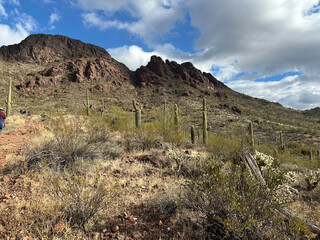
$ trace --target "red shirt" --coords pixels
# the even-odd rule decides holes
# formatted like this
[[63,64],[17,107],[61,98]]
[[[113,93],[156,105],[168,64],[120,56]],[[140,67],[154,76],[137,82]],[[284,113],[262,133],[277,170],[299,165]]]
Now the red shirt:
[[4,112],[0,111],[0,119],[6,119],[6,116]]

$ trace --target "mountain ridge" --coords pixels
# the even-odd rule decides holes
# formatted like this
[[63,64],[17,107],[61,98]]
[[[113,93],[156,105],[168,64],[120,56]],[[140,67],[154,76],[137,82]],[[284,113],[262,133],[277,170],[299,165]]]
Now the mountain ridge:
[[[273,135],[281,129],[294,128],[293,134],[287,136],[287,141],[304,141],[307,145],[320,143],[314,143],[314,139],[302,137],[302,129],[305,124],[310,130],[303,132],[310,132],[316,127],[315,123],[320,120],[320,115],[317,110],[312,115],[302,111],[285,108],[279,104],[262,99],[254,98],[234,91],[215,78],[211,73],[206,73],[197,69],[189,62],[179,64],[175,61],[165,60],[157,56],[152,56],[147,64],[131,72],[124,64],[117,61],[103,48],[59,35],[36,34],[28,37],[19,44],[0,47],[0,89],[6,96],[8,80],[11,79],[16,87],[13,91],[15,102],[20,107],[33,108],[35,112],[44,111],[50,111],[54,108],[62,112],[74,111],[83,107],[86,89],[90,90],[90,96],[93,110],[98,110],[108,105],[112,106],[116,105],[127,111],[132,111],[132,98],[136,99],[144,110],[144,115],[165,103],[178,105],[181,113],[190,118],[198,117],[202,99],[206,97],[208,104],[208,119],[212,131],[217,131],[226,135],[231,129],[245,126],[249,120],[258,123],[255,130],[257,138],[263,141],[272,142],[277,138]],[[4,105],[5,98],[1,98],[0,103]],[[199,124],[194,120],[193,124]]]
[[46,64],[54,62],[61,61],[68,59],[75,59],[83,57],[97,57],[110,59],[112,57],[110,55],[104,48],[90,44],[61,35],[37,34],[32,34],[18,44],[11,45],[5,46],[0,47],[0,56],[3,60],[8,61],[16,61],[30,63],[34,63]]

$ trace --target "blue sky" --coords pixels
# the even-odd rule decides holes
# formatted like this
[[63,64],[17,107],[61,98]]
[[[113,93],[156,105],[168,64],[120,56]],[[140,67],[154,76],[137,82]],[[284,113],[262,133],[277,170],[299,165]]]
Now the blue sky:
[[203,71],[210,72],[234,90],[256,97],[279,102],[285,106],[300,109],[306,109],[320,106],[320,63],[320,7],[319,0],[267,0],[261,1],[251,0],[96,0],[0,0],[0,46],[18,43],[31,33],[61,34],[106,48],[114,58],[124,63],[132,70],[146,64],[154,53],[164,58],[179,62],[192,61],[195,66]]

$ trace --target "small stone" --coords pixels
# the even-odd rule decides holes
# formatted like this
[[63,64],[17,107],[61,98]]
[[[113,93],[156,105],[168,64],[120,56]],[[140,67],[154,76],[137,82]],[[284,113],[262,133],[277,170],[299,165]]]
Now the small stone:
[[139,232],[136,232],[132,233],[132,236],[137,240],[142,240],[143,238],[142,234]]
[[114,232],[114,233],[119,231],[119,226],[115,226],[111,228],[112,232]]
[[136,224],[137,222],[137,218],[135,218],[131,216],[129,218],[128,216],[128,221],[132,224]]

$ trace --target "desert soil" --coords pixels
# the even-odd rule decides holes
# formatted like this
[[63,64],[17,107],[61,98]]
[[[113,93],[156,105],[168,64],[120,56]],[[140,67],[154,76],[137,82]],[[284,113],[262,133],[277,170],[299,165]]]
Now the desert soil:
[[10,129],[9,123],[7,124],[8,130],[4,129],[0,136],[0,170],[6,164],[9,158],[13,158],[17,156],[21,156],[25,148],[27,142],[35,135],[41,124],[41,122],[33,121],[26,117],[21,117],[25,121],[21,121],[21,124]]

